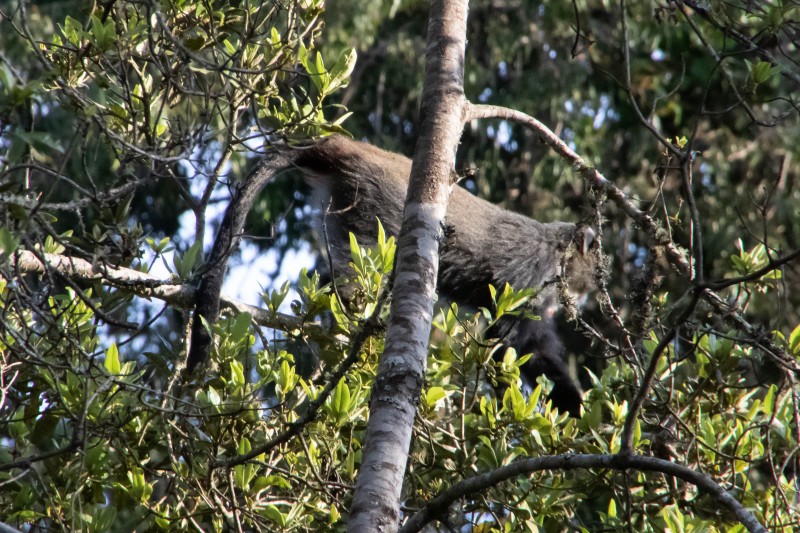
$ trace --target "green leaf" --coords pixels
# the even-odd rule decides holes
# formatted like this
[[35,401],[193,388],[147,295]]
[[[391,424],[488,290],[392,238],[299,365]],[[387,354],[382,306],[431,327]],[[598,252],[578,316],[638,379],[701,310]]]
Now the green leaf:
[[243,366],[241,362],[235,360],[231,360],[229,364],[233,383],[238,386],[244,386],[246,382],[245,379]]
[[537,385],[531,393],[529,397],[528,404],[535,406],[537,405],[541,396],[543,389],[541,385]]
[[[308,55],[308,51],[304,44],[301,42],[298,48],[298,61],[307,71],[309,70]],[[273,31],[278,32],[273,27]]]
[[351,232],[349,235],[350,252],[352,261],[358,273],[364,273],[365,267],[363,255],[364,255],[358,243],[356,236]]
[[288,359],[283,359],[276,376],[276,392],[282,400],[292,390],[297,383],[299,378],[296,373],[294,366],[289,364]]
[[287,522],[287,515],[281,512],[276,506],[272,504],[268,504],[264,510],[265,516],[274,522],[281,526],[286,526]]
[[[243,464],[234,466],[234,482],[239,489],[248,490],[251,482],[256,473],[256,470],[254,464]],[[249,453],[252,448],[250,441],[246,437],[242,437],[237,447],[237,454],[242,455]]]
[[610,518],[616,518],[617,515],[616,504],[615,500],[612,497],[609,501],[609,503],[607,511],[607,516]]
[[338,88],[347,86],[351,74],[356,64],[357,58],[357,53],[354,47],[340,55],[336,63],[330,71],[330,82],[328,87],[328,91],[332,91]]
[[511,413],[515,421],[523,421],[528,419],[530,414],[529,412],[528,405],[519,387],[514,386],[510,386],[505,391],[503,399],[503,409],[506,411]]
[[54,152],[64,153],[62,143],[51,134],[46,132],[41,132],[35,131],[33,132],[13,131],[13,137],[22,141],[39,152],[44,153]]
[[434,386],[428,389],[425,394],[425,402],[427,407],[431,408],[435,407],[438,402],[442,399],[446,397],[446,393],[443,387]]
[[158,122],[155,129],[155,133],[157,137],[162,137],[166,132],[168,128],[168,122],[163,118],[161,118]]
[[91,20],[91,29],[89,34],[93,44],[102,51],[108,50],[116,41],[117,36],[113,19],[109,20],[104,25],[97,16],[92,15]]
[[176,272],[181,279],[187,279],[191,274],[197,263],[198,256],[202,249],[202,242],[197,241],[182,255],[175,253],[173,259],[173,263]]
[[314,71],[311,77],[320,92],[325,93],[329,92],[328,82],[329,78],[326,71],[321,53],[317,52],[315,55]]
[[780,68],[766,61],[759,60],[754,63],[747,61],[746,62],[749,68],[750,76],[753,82],[757,85],[761,84],[769,80],[770,78],[779,74]]
[[78,46],[83,35],[82,24],[78,21],[67,15],[63,26],[59,25],[60,28],[63,34],[70,43],[76,46]]
[[770,416],[773,412],[775,399],[777,392],[777,387],[775,384],[771,384],[768,389],[762,401],[762,412],[766,415]]
[[230,334],[232,339],[237,342],[243,340],[249,334],[249,330],[252,319],[250,313],[240,313],[234,320],[232,328],[231,326]]
[[227,39],[226,38],[223,42],[224,47],[227,53],[232,56],[236,53],[236,49],[231,42]]
[[272,486],[284,489],[290,489],[291,485],[285,477],[278,475],[271,475],[264,478],[262,482],[265,483],[265,486]]
[[351,327],[350,320],[347,315],[342,304],[337,296],[334,293],[330,298],[331,310],[337,325],[344,332],[349,332]]
[[340,514],[336,506],[337,505],[332,504],[329,511],[329,515],[328,524],[332,525],[338,522],[341,518]]
[[282,38],[279,32],[276,27],[272,27],[270,31],[270,44],[274,47],[279,46],[282,42]]
[[9,255],[13,253],[18,249],[20,242],[6,227],[0,227],[0,254]]
[[134,467],[127,472],[127,478],[129,482],[129,487],[121,487],[125,490],[136,500],[143,503],[146,503],[152,493],[153,487],[146,481],[144,473],[142,469],[138,467]]
[[684,516],[674,505],[670,505],[663,508],[658,514],[666,523],[670,530],[676,532],[685,531]]
[[268,307],[273,313],[277,313],[288,295],[291,285],[287,280],[279,288],[268,293],[267,298],[262,295],[262,299]]
[[800,324],[790,333],[788,343],[790,352],[795,355],[800,355]]
[[129,114],[127,109],[117,104],[112,103],[108,107],[109,112],[116,117],[123,120],[127,120],[129,118]]
[[[195,52],[201,50],[205,45],[207,41],[204,37],[200,36],[189,36],[185,38],[184,37],[183,42],[184,46],[188,49]],[[201,72],[204,70],[198,68],[197,71]]]
[[121,366],[120,364],[118,350],[115,343],[112,343],[110,347],[107,350],[105,356],[104,367],[110,374],[115,376],[120,374]]
[[583,414],[582,420],[586,421],[589,428],[598,428],[602,422],[603,410],[603,403],[598,401],[593,403],[588,411]]
[[206,398],[209,404],[213,406],[219,406],[221,402],[221,398],[217,390],[213,387],[209,387],[205,394],[206,394]]
[[151,250],[156,253],[159,254],[164,252],[170,243],[170,237],[165,237],[161,239],[157,242],[153,239],[148,237],[146,241]]
[[352,404],[352,394],[344,379],[341,379],[337,385],[333,393],[326,402],[326,409],[337,427],[342,425],[348,421]]

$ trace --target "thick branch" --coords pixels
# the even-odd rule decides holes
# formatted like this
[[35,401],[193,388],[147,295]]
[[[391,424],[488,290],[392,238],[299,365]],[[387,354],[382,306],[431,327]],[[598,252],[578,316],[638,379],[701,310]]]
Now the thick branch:
[[[123,267],[114,268],[82,259],[56,254],[42,254],[41,256],[29,251],[18,251],[10,262],[19,274],[31,273],[42,274],[49,272],[55,272],[70,279],[88,281],[97,281],[148,299],[155,298],[185,309],[190,309],[194,307],[196,296],[196,289],[190,286],[163,280],[139,271]],[[274,313],[236,300],[224,295],[220,299],[221,307],[234,314],[249,313],[252,317],[254,322],[262,326],[288,331],[302,328],[306,329],[319,327],[313,324],[304,324],[300,318],[280,313]]]
[[466,0],[432,0],[428,25],[424,87],[420,111],[421,121],[398,244],[396,274],[385,346],[372,391],[369,419],[365,437],[365,445],[347,530],[351,532],[390,532],[398,530],[400,499],[417,405],[424,378],[439,265],[439,248],[455,162],[455,152],[463,126],[462,117],[464,110],[463,75],[466,38],[467,4]]
[[60,455],[69,453],[83,446],[84,442],[77,438],[73,438],[70,443],[61,448],[35,455],[27,457],[14,461],[0,465],[0,472],[10,471],[16,469],[26,469],[31,467],[35,463],[49,459]]
[[604,193],[622,210],[648,233],[657,245],[664,247],[668,259],[680,272],[685,273],[690,271],[690,264],[683,253],[670,239],[668,233],[661,228],[654,220],[636,206],[626,195],[595,168],[590,165],[567,145],[562,139],[541,122],[527,114],[507,108],[496,106],[470,104],[465,121],[489,118],[500,118],[520,124],[534,131],[539,134],[543,142],[551,148],[577,171],[589,185]]
[[445,515],[450,505],[459,498],[478,493],[515,477],[528,475],[534,472],[546,470],[563,471],[578,469],[592,469],[635,470],[661,473],[678,478],[694,485],[708,493],[720,504],[730,509],[737,520],[753,533],[766,533],[767,529],[759,523],[754,515],[709,476],[680,464],[654,457],[626,454],[562,454],[521,460],[480,475],[460,481],[429,502],[425,507],[409,519],[399,532],[410,533],[420,531],[425,525],[439,516]]
[[202,275],[195,299],[195,310],[193,318],[190,346],[187,358],[187,369],[190,373],[207,360],[212,342],[211,333],[205,328],[217,321],[221,304],[221,290],[229,257],[237,248],[242,235],[246,218],[259,192],[277,173],[285,169],[290,162],[276,151],[271,158],[263,160],[245,180],[240,183],[227,208],[207,261],[207,269]]

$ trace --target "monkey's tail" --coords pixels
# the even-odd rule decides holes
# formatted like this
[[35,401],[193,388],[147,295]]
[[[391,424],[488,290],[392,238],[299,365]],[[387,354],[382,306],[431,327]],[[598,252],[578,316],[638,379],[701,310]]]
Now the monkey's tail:
[[294,150],[282,150],[259,163],[253,171],[238,187],[227,208],[208,259],[206,270],[202,273],[200,283],[196,293],[189,353],[187,360],[187,371],[191,373],[208,359],[212,338],[209,329],[216,321],[219,315],[221,290],[229,256],[237,248],[242,236],[246,217],[258,195],[265,185],[281,172],[292,167],[296,156]]

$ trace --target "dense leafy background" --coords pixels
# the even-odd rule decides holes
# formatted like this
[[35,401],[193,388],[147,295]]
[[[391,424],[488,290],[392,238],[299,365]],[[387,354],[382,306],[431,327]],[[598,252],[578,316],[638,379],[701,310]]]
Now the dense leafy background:
[[[263,306],[290,311],[309,323],[277,330],[254,327],[246,314],[223,320],[209,373],[185,382],[178,374],[185,352],[187,310],[172,304],[146,305],[125,286],[15,271],[12,252],[23,249],[86,259],[101,268],[132,267],[192,283],[232,186],[275,140],[308,138],[345,128],[355,136],[410,155],[413,151],[424,67],[427,2],[340,0],[324,11],[321,2],[173,2],[7,2],[0,5],[0,240],[2,312],[0,316],[0,513],[11,526],[65,530],[329,530],[342,527],[360,459],[369,387],[382,345],[380,328],[364,330],[363,321],[375,310],[393,250],[389,242],[372,252],[354,250],[366,306],[346,314],[312,276],[300,275],[296,295],[278,287]],[[476,342],[486,323],[446,307],[438,321],[403,500],[408,515],[465,475],[486,472],[521,457],[561,453],[610,453],[619,450],[621,428],[644,367],[667,332],[678,331],[659,358],[657,381],[636,424],[636,452],[674,460],[712,476],[772,529],[790,531],[797,522],[795,483],[798,405],[796,377],[763,348],[770,338],[795,362],[800,354],[800,265],[795,258],[763,277],[717,289],[760,333],[743,333],[705,302],[686,312],[691,279],[674,273],[658,248],[623,212],[587,191],[579,175],[530,132],[508,123],[481,121],[468,125],[459,148],[459,168],[478,170],[462,184],[480,196],[541,220],[601,219],[609,299],[587,304],[581,335],[565,320],[572,360],[587,391],[584,418],[570,420],[542,405],[540,391],[523,394],[513,353],[493,359],[491,346]],[[468,99],[523,110],[545,123],[668,229],[676,245],[696,250],[682,177],[689,166],[701,233],[704,280],[747,275],[800,248],[800,129],[798,123],[800,7],[790,2],[643,2],[627,5],[625,21],[618,2],[472,1],[464,82]],[[475,531],[596,530],[689,531],[734,528],[730,514],[689,485],[655,474],[572,471],[537,473],[460,500],[441,519],[455,529],[472,521]],[[284,257],[310,235],[304,189],[288,175],[267,188],[247,224],[251,245]],[[227,468],[217,460],[262,450],[249,462]],[[301,420],[303,427],[278,445],[271,442]],[[352,48],[359,57],[348,83]],[[681,161],[670,148],[697,155]],[[346,377],[330,381],[336,368]]]

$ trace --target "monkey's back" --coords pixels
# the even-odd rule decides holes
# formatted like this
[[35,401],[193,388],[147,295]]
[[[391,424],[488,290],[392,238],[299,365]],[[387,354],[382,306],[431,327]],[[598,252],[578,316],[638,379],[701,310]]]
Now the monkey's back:
[[[516,289],[540,287],[559,273],[562,255],[577,227],[570,223],[543,223],[506,210],[473,195],[455,184],[448,205],[440,265],[439,292],[452,300],[475,306],[490,306],[488,285],[492,284],[500,290],[508,282]],[[377,231],[376,219],[380,219],[387,233],[395,237],[399,234],[411,167],[411,159],[343,136],[332,136],[301,150],[294,162],[303,170],[314,192],[313,205],[320,210],[320,229],[326,233],[336,269],[345,269],[349,261],[348,233],[352,231],[363,245],[375,243]]]

